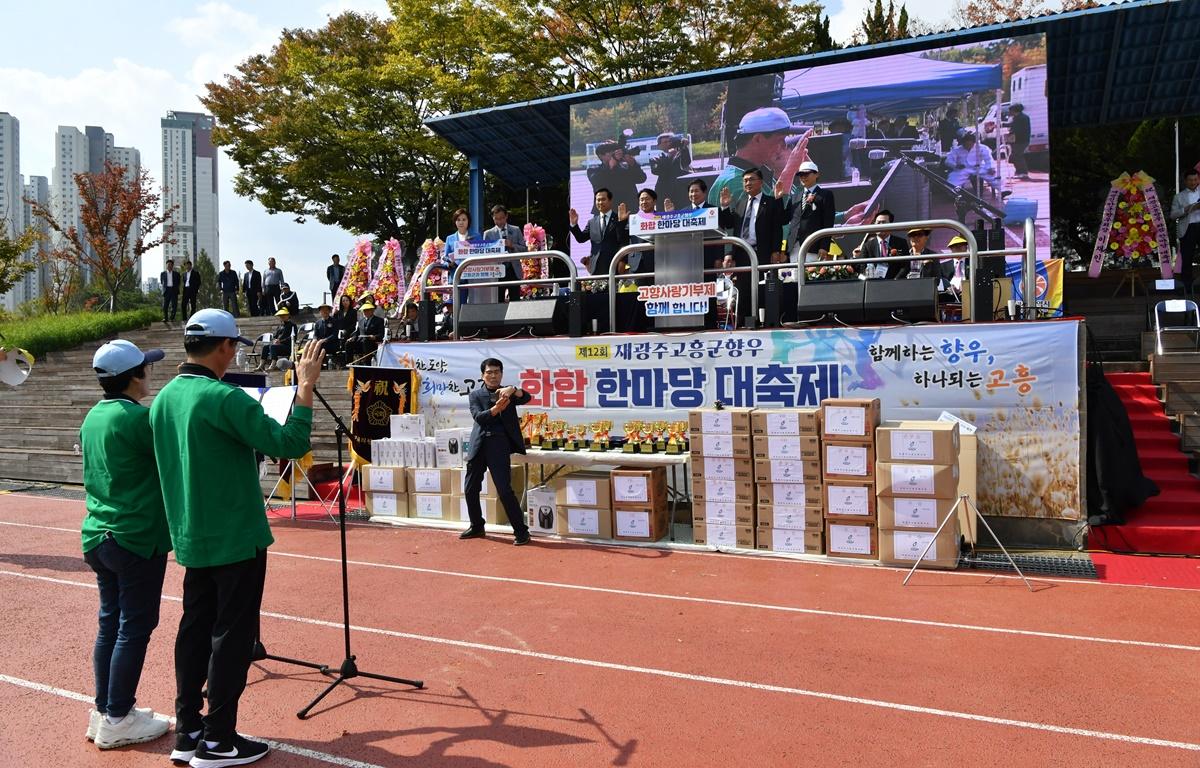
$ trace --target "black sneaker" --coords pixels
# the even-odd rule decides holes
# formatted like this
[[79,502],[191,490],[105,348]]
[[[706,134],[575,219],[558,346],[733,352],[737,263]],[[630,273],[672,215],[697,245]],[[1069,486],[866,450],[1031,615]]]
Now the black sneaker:
[[232,738],[209,749],[202,741],[198,746],[194,756],[189,763],[193,768],[224,768],[252,763],[266,756],[270,747],[264,743],[252,741],[236,734]]
[[188,765],[195,755],[200,739],[202,732],[193,737],[182,731],[177,731],[174,748],[171,753],[170,760],[177,765]]
[[485,537],[485,530],[482,528],[476,528],[472,527],[460,534],[459,538],[465,540],[465,539],[480,538]]
[[514,540],[514,546],[522,546],[531,543],[531,535],[527,533],[523,535],[518,535]]

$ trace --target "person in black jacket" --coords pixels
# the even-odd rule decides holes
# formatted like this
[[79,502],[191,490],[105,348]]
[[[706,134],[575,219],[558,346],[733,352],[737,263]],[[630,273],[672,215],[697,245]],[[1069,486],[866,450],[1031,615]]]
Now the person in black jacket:
[[222,296],[222,307],[224,311],[229,312],[235,317],[240,316],[240,311],[238,299],[239,281],[237,273],[231,269],[231,261],[223,261],[223,271],[218,273],[217,283]]
[[180,283],[180,274],[174,267],[174,259],[167,259],[165,263],[165,270],[160,273],[160,284],[162,292],[162,311],[164,324],[174,321],[177,309]]
[[464,492],[471,526],[459,536],[463,539],[477,538],[485,535],[485,525],[479,496],[485,471],[490,475],[515,534],[514,545],[524,545],[530,541],[529,530],[518,500],[512,488],[510,458],[513,453],[525,454],[525,450],[515,406],[527,403],[531,398],[527,392],[515,386],[501,387],[504,366],[499,359],[487,358],[480,364],[484,385],[469,394],[469,406],[474,424],[465,457],[467,461]]
[[655,190],[657,197],[665,205],[668,199],[673,205],[680,206],[687,195],[687,188],[681,184],[680,178],[690,171],[692,156],[687,136],[680,136],[670,132],[664,132],[657,137],[657,146],[661,153],[650,160],[650,168],[656,177]]
[[[596,190],[594,200],[598,212],[588,222],[586,233],[579,228],[579,213],[574,209],[569,209],[570,232],[577,242],[590,242],[592,253],[582,262],[592,275],[602,276],[607,274],[613,257],[619,248],[628,243],[628,209],[623,205],[615,212],[612,207],[612,194],[610,190],[602,187]],[[604,284],[594,283],[593,289]]]
[[184,317],[189,317],[197,311],[197,300],[202,281],[199,273],[194,269],[191,261],[185,260],[183,264],[183,271],[179,278],[182,290],[182,304],[181,311]]
[[336,298],[337,291],[342,281],[345,271],[345,266],[340,264],[340,257],[338,253],[331,256],[331,265],[327,267],[326,274],[330,292],[329,300],[332,301]]
[[804,189],[800,193],[791,196],[787,203],[791,219],[787,236],[788,249],[793,261],[802,262],[827,259],[831,238],[827,236],[818,239],[810,248],[815,249],[803,254],[798,251],[810,234],[835,225],[836,208],[833,193],[819,186],[819,168],[813,161],[803,161],[797,171]]
[[253,261],[247,260],[245,264],[245,271],[242,277],[242,291],[245,296],[250,316],[260,316],[260,299],[262,292],[262,284],[261,273],[254,269]]
[[[860,258],[869,261],[876,257],[901,255],[909,253],[909,245],[905,239],[883,228],[883,226],[894,222],[894,215],[890,210],[884,209],[877,213],[873,223],[881,225],[881,229],[866,236],[861,245],[854,253],[854,258]],[[859,269],[865,272],[867,279],[885,279],[894,263],[880,262],[872,262]]]
[[297,294],[292,290],[286,281],[281,284],[281,291],[276,303],[276,309],[286,307],[292,316],[297,316],[299,313],[299,303]]
[[337,354],[331,356],[334,365],[344,367],[346,360],[346,346],[350,338],[354,335],[358,321],[358,313],[350,296],[342,295],[339,300],[338,310],[333,314],[331,320],[334,330],[334,337],[329,343],[336,341]]
[[[755,251],[759,264],[769,264],[772,253],[780,249],[783,229],[792,210],[782,200],[763,192],[763,175],[760,169],[752,168],[745,171],[742,176],[744,196],[731,208],[732,192],[728,187],[721,188],[720,197],[721,207],[718,214],[718,224],[735,236],[746,240]],[[738,292],[739,315],[749,317],[752,307],[750,292],[752,288],[749,272],[734,274],[733,279]],[[737,266],[750,266],[749,256],[740,248],[734,248],[731,252]]]
[[280,325],[273,331],[271,344],[265,346],[262,352],[262,358],[259,370],[268,370],[275,360],[291,356],[293,351],[293,342],[297,333],[297,329],[287,308],[283,307],[274,314],[280,318]]
[[1023,180],[1029,180],[1029,170],[1025,155],[1031,139],[1031,121],[1021,103],[1013,103],[1010,108],[1013,142],[1011,148],[1011,159],[1016,175]]
[[[889,263],[887,279],[902,279],[924,277],[941,277],[941,270],[942,266],[936,258],[915,258],[910,261],[898,261]],[[936,256],[938,252],[931,250],[927,246],[931,232],[927,229],[915,228],[908,231],[909,248],[908,253],[914,257],[925,256]],[[953,264],[948,262],[945,266],[949,268],[949,276],[946,280],[953,279]]]
[[351,361],[373,355],[383,339],[385,328],[384,319],[374,315],[375,305],[369,300],[360,307],[362,315],[358,320],[354,335],[346,344],[346,349]]

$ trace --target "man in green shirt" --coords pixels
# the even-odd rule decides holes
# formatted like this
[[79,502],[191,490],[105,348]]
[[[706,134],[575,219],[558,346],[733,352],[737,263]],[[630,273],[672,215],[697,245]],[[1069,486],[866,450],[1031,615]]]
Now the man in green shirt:
[[[232,314],[216,309],[202,309],[186,321],[184,345],[188,360],[155,398],[150,414],[168,524],[177,562],[186,569],[183,584],[183,611],[175,646],[176,684],[176,743],[170,759],[199,768],[221,768],[251,763],[267,755],[268,745],[243,738],[236,731],[238,701],[244,689],[257,629],[266,570],[266,550],[273,540],[265,514],[255,453],[281,458],[300,458],[310,450],[313,390],[325,355],[320,343],[308,344],[296,367],[298,383],[294,409],[284,425],[267,416],[256,401],[239,388],[220,380],[234,360],[239,343],[252,344],[240,334]],[[202,691],[207,681],[208,713],[201,718]]]
[[102,345],[94,355],[93,366],[105,395],[87,414],[80,429],[87,511],[82,526],[82,556],[96,574],[100,598],[99,625],[93,651],[96,708],[89,713],[88,737],[102,750],[149,741],[164,735],[169,728],[166,718],[156,718],[151,710],[134,708],[135,696],[151,634],[157,625],[168,551],[171,546],[154,457],[148,409],[137,402],[149,394],[148,368],[165,356],[161,350],[142,351],[128,341],[118,340]]

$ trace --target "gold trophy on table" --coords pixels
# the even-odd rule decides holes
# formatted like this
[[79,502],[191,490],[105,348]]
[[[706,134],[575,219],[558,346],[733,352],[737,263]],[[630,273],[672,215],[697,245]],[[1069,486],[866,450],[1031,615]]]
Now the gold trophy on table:
[[589,450],[595,452],[601,452],[609,450],[610,446],[609,441],[610,432],[613,425],[612,421],[604,420],[599,420],[589,425],[593,435]]
[[624,426],[624,433],[625,441],[621,452],[628,453],[634,453],[638,451],[642,422],[632,420],[626,422]]
[[668,432],[670,424],[665,421],[660,421],[654,423],[655,433],[655,448],[656,452],[665,452],[667,444]]
[[580,427],[572,424],[567,424],[565,428],[565,439],[561,450],[568,451],[578,451],[578,444]]
[[668,427],[668,440],[666,446],[666,453],[671,454],[678,454],[687,451],[686,441],[685,436],[687,428],[687,422],[671,422]]

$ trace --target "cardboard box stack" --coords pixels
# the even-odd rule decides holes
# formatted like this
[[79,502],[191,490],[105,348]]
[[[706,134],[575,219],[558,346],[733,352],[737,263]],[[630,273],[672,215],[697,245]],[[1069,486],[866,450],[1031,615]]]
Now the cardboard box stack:
[[[470,523],[465,498],[466,468],[453,468],[437,469],[446,472],[450,479],[449,487],[450,501],[450,513],[442,519]],[[490,473],[485,473],[480,493],[481,510],[486,524],[508,525],[509,521],[498,496],[496,488]],[[518,464],[511,467],[511,481],[514,491],[519,497],[525,481],[524,476],[526,465]]]
[[758,409],[752,415],[752,432],[754,463],[755,495],[757,500],[756,529],[756,549],[816,554],[823,553],[823,512],[820,434],[820,411],[816,408]]
[[[611,479],[608,472],[592,471],[577,472],[555,478],[553,482],[556,518],[556,529],[559,535],[572,538],[609,539],[613,538],[613,525]],[[532,502],[529,512],[532,517],[534,511]],[[530,527],[534,526],[531,518]]]
[[877,504],[880,559],[887,564],[911,566],[929,545],[929,549],[921,563],[924,568],[954,569],[957,565],[959,550],[959,521],[956,515],[935,539],[936,529],[949,515],[958,497],[961,479],[959,460],[961,449],[958,423],[938,421],[900,421],[886,423],[877,430]]
[[714,546],[754,548],[755,504],[753,449],[751,426],[751,407],[697,408],[689,412],[689,438],[691,457],[693,512],[693,539],[694,543]]
[[880,401],[875,399],[830,398],[821,402],[821,444],[825,507],[826,550],[829,555],[873,560],[878,558],[876,515],[875,433],[880,420]]
[[458,516],[452,501],[453,479],[450,469],[442,469],[423,467],[408,467],[406,480],[409,491],[409,517],[436,520],[457,520]]
[[380,466],[376,464],[366,464],[362,469],[363,486],[368,513],[372,516],[405,517],[408,513],[407,476],[405,467]]
[[613,537],[620,540],[647,541],[657,541],[667,534],[669,525],[668,514],[666,468],[661,466],[652,468],[620,467],[611,471],[611,487],[613,530]]

